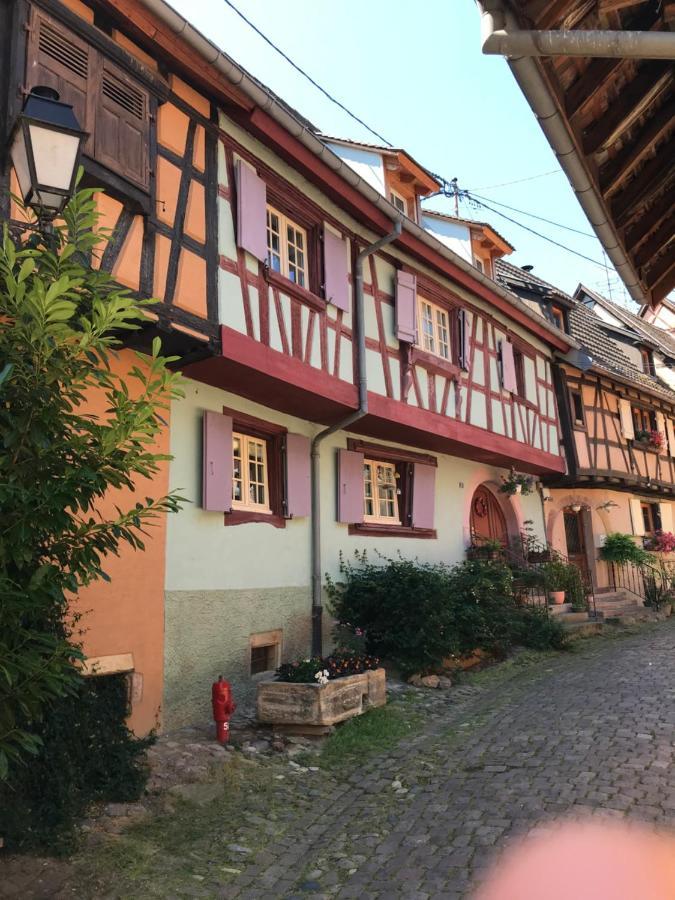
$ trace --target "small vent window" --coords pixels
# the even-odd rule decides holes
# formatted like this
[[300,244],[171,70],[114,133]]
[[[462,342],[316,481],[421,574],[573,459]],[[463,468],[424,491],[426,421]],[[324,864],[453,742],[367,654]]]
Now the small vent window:
[[132,86],[117,78],[108,72],[104,72],[102,82],[102,93],[108,98],[124,109],[138,120],[143,120],[145,116],[145,97],[143,93]]
[[39,44],[39,50],[47,56],[53,59],[70,71],[84,79],[88,79],[88,55],[86,49],[72,42],[68,38],[45,21],[40,23]]

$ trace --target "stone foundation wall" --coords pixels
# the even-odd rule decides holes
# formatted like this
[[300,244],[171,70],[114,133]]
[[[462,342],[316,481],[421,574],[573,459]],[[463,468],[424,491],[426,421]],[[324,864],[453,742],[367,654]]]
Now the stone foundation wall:
[[250,589],[215,591],[167,591],[165,598],[165,658],[164,729],[169,730],[191,724],[201,724],[211,720],[211,685],[221,674],[232,683],[234,699],[242,711],[254,708],[257,679],[250,676],[250,638],[253,633],[282,630],[281,659],[287,659],[299,655],[309,655],[311,644],[310,588],[296,587],[283,587],[271,589]]

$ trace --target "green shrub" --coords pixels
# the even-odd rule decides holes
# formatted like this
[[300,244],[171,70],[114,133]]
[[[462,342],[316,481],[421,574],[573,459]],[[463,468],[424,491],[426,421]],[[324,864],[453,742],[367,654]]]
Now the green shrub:
[[75,842],[77,825],[91,803],[96,801],[123,802],[137,800],[142,793],[147,776],[143,753],[155,738],[137,739],[123,723],[128,711],[128,685],[124,675],[85,678],[79,675],[74,678],[77,687],[73,692],[57,698],[48,705],[36,730],[41,742],[37,754],[13,767],[7,780],[0,782],[0,832],[9,851],[50,849],[57,853],[71,850]]
[[558,623],[548,621],[546,610],[531,610],[519,605],[510,568],[501,561],[470,560],[451,568],[441,564],[427,564],[410,560],[382,558],[378,564],[370,563],[365,553],[357,556],[354,563],[341,562],[341,579],[339,583],[328,582],[331,611],[338,621],[365,631],[367,650],[394,663],[405,675],[437,669],[444,659],[452,655],[467,653],[479,648],[502,657],[516,643],[537,649],[564,646],[564,632]]
[[603,546],[600,550],[600,558],[607,562],[620,563],[632,563],[636,565],[641,565],[650,561],[651,557],[644,549],[636,545],[631,535],[615,532],[607,535]]

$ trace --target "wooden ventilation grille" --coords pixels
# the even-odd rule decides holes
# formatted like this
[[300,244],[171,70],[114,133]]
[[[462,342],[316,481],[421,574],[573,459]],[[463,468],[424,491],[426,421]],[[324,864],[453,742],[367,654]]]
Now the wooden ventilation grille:
[[71,41],[63,34],[43,20],[40,25],[39,42],[39,51],[51,58],[70,71],[84,79],[88,78],[88,57],[87,50]]
[[145,117],[145,95],[139,90],[117,78],[109,72],[104,71],[102,81],[102,91],[104,95],[137,119],[142,121]]

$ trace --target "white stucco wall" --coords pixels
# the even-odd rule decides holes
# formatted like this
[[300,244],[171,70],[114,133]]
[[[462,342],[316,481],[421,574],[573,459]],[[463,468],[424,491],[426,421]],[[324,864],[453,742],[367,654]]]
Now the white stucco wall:
[[384,196],[386,192],[385,185],[385,176],[383,158],[380,153],[342,144],[328,142],[327,145],[332,152],[342,159],[365,181],[372,187]]
[[455,252],[468,262],[473,264],[473,258],[471,246],[470,230],[467,226],[433,216],[423,214],[421,223],[423,228],[432,234],[443,244]]

